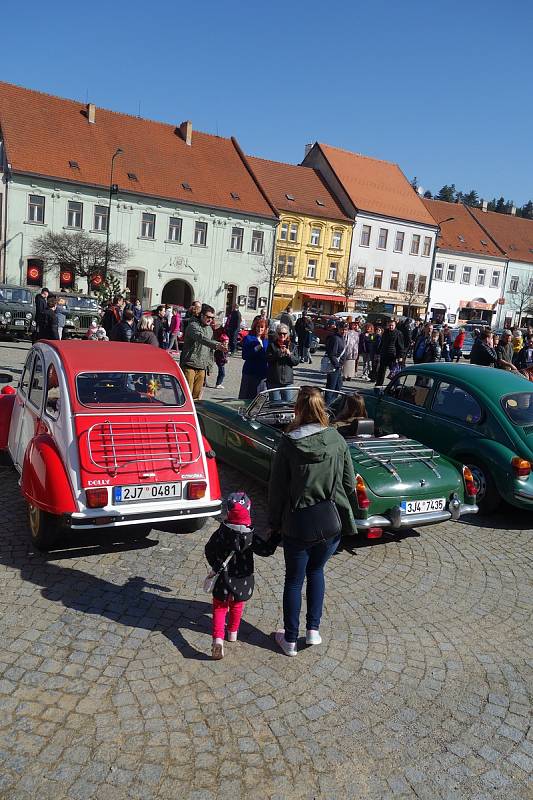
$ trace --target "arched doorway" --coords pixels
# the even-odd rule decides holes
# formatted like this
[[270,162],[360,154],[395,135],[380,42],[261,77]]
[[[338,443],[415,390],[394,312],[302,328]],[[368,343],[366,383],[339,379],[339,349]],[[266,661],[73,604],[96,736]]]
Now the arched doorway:
[[193,301],[194,297],[193,289],[186,281],[179,279],[175,279],[168,282],[163,288],[161,296],[161,303],[166,304],[177,305],[189,308]]
[[144,272],[133,269],[131,270],[127,270],[126,277],[126,287],[129,293],[129,298],[132,300],[138,298],[142,300],[143,299],[144,281]]

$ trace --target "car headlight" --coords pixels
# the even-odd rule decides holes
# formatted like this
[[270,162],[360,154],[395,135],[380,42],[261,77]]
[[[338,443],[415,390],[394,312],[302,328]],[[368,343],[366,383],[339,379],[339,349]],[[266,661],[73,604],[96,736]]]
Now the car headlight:
[[65,327],[73,327],[74,325],[74,324],[73,320],[69,318],[65,322]]
[[26,315],[25,314],[27,320],[33,319],[32,318],[32,314],[31,312],[27,312]]
[[74,316],[72,319],[72,323],[75,327],[79,327],[80,321],[79,317],[78,316]]
[[12,315],[11,316],[11,312],[7,311],[4,313],[5,320],[10,320]]
[[5,324],[6,320],[4,315],[2,313],[0,316],[0,324]]
[[91,324],[94,325],[98,325],[99,320],[98,319],[97,317],[93,317],[91,320]]

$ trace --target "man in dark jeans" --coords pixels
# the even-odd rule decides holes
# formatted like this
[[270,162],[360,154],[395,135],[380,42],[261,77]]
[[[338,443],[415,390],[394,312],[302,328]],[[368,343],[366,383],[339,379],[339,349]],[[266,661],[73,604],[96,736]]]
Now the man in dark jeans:
[[56,311],[57,301],[55,295],[49,295],[47,299],[47,304],[45,309],[41,314],[38,332],[38,339],[59,340],[58,321]]
[[35,298],[35,319],[36,327],[31,341],[36,341],[39,337],[39,328],[42,316],[47,308],[47,299],[49,295],[49,289],[43,286],[40,293]]
[[375,384],[382,387],[387,369],[391,367],[397,362],[403,362],[405,358],[405,345],[402,333],[396,327],[396,321],[392,319],[388,323],[387,328],[383,334],[379,348],[378,354],[380,357],[380,361]]
[[[334,320],[330,320],[328,327],[331,331],[326,340],[325,346],[326,354],[335,370],[326,374],[326,389],[340,391],[342,387],[342,358],[345,350],[345,346],[343,334],[344,328],[344,323],[338,323]],[[329,403],[335,396],[326,392],[326,402]]]
[[233,355],[237,348],[238,339],[242,318],[238,304],[234,304],[233,308],[226,321],[226,331],[229,338],[229,346],[230,354]]

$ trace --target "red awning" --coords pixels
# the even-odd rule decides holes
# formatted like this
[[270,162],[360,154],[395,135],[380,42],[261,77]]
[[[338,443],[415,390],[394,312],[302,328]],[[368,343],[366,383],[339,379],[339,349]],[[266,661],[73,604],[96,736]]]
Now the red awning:
[[345,303],[346,299],[344,296],[331,294],[317,294],[305,292],[301,292],[302,295],[310,299],[334,302]]
[[480,301],[470,300],[472,301],[461,300],[459,303],[459,308],[462,309],[466,308],[478,310],[482,310],[489,311],[494,310],[494,304],[489,303],[485,303]]

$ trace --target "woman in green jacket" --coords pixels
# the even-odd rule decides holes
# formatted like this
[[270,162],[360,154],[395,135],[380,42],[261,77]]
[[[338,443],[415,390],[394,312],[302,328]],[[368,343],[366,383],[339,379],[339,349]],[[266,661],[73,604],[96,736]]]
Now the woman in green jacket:
[[[296,656],[302,587],[307,577],[306,644],[321,644],[319,630],[325,590],[324,566],[339,545],[341,534],[356,534],[356,529],[353,511],[356,507],[354,469],[346,443],[337,431],[329,426],[328,416],[321,391],[315,387],[304,386],[300,389],[295,406],[295,418],[282,438],[273,463],[269,489],[269,520],[273,531],[282,533],[286,572],[283,597],[284,631],[276,632],[276,642],[287,656]],[[312,531],[319,520],[327,526],[314,541]]]

